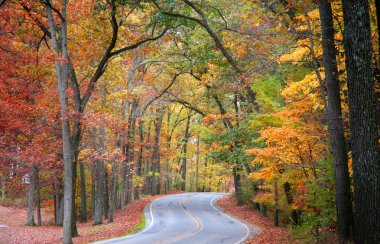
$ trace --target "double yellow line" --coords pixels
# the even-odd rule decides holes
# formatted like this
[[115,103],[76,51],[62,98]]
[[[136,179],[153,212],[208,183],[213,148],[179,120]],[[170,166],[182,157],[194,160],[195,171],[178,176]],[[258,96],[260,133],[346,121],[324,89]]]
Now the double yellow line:
[[[180,201],[181,208],[182,207],[187,215],[193,220],[196,225],[196,228],[190,232],[179,235],[167,240],[161,241],[158,243],[164,244],[171,243],[184,239],[193,235],[199,232],[203,229],[203,223],[199,218],[194,215],[184,206],[184,202],[185,198]],[[186,200],[192,197],[192,196],[186,198]]]

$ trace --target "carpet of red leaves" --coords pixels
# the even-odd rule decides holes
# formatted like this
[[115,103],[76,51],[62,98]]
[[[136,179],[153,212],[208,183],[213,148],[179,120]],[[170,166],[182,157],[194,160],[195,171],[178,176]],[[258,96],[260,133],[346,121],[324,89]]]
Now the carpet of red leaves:
[[293,243],[290,239],[290,234],[285,228],[281,227],[275,227],[271,219],[262,216],[258,213],[252,210],[250,206],[246,205],[238,206],[236,205],[236,201],[234,196],[225,196],[216,201],[216,205],[226,213],[238,218],[253,226],[255,230],[259,229],[257,234],[254,234],[251,238],[247,243],[253,244],[264,243]]
[[[25,226],[27,213],[26,209],[15,208],[11,207],[4,207],[0,206],[0,244],[10,244],[8,243],[17,244],[25,243],[32,244],[44,244],[61,243],[62,233],[62,227],[53,226],[53,218],[42,211],[42,226],[35,227]],[[119,210],[115,214],[113,223],[108,223],[105,219],[102,225],[93,226],[91,220],[87,223],[78,223],[77,226],[80,237],[73,238],[74,243],[86,243],[109,238],[122,236],[129,232],[140,223],[142,213],[145,206],[150,202],[157,198],[161,197],[163,195],[157,195],[155,196],[148,196],[140,200],[135,201],[125,207],[123,211]]]

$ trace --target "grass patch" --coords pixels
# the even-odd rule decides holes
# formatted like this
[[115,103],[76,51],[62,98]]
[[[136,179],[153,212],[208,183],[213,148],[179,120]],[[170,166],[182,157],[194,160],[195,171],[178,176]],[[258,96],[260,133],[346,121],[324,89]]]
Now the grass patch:
[[125,236],[134,234],[139,231],[143,229],[145,227],[146,223],[146,221],[144,213],[141,215],[140,222],[137,226],[136,226],[129,232],[125,234]]

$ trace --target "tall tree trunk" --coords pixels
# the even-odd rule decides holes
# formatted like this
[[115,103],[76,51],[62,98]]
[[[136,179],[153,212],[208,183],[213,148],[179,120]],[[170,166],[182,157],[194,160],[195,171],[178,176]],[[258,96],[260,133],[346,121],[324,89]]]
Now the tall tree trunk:
[[100,159],[97,159],[97,180],[95,198],[95,202],[94,221],[94,225],[97,225],[102,224],[103,203],[104,185],[104,161]]
[[379,133],[376,118],[376,100],[374,79],[373,75],[371,30],[369,12],[369,2],[366,0],[343,0],[343,8],[345,32],[344,33],[344,44],[345,48],[349,105],[351,138],[354,180],[354,238],[356,243],[380,243],[380,172]]
[[319,0],[319,9],[321,21],[322,35],[323,57],[328,99],[327,112],[328,119],[327,117],[331,147],[334,163],[335,193],[339,242],[341,243],[345,243],[352,237],[353,225],[352,202],[351,198],[349,172],[348,171],[348,160],[342,117],[341,107],[340,88],[337,65],[336,58],[336,53],[334,37],[335,32],[333,24],[333,18],[331,4],[329,0]]
[[[97,159],[97,182],[96,186],[95,203],[94,225],[97,225],[102,224],[103,208],[104,180],[105,169],[104,168],[104,163],[103,159]],[[101,127],[99,131],[98,140],[99,141],[98,146],[99,150],[103,156],[104,152],[104,142],[105,132],[104,127]]]
[[82,162],[80,162],[80,172],[81,198],[81,205],[80,218],[80,222],[87,222],[87,209],[86,198],[87,200],[86,193],[86,189],[85,172],[84,163]]
[[274,181],[274,200],[275,204],[274,215],[274,224],[275,226],[279,226],[279,216],[278,199],[278,181],[276,178]]
[[109,177],[107,168],[106,166],[104,173],[104,198],[103,202],[104,206],[104,217],[107,218],[108,218],[109,206]]
[[41,214],[41,187],[40,183],[39,172],[38,168],[36,168],[36,181],[35,185],[36,191],[36,200],[37,218],[37,225],[40,226],[42,225]]
[[198,133],[197,140],[196,157],[196,184],[195,182],[196,187],[195,191],[198,192],[199,190],[199,171],[200,155],[200,136]]
[[189,115],[187,119],[185,131],[185,134],[183,142],[184,142],[183,147],[182,167],[182,190],[185,191],[186,191],[186,185],[187,161],[187,148],[188,142],[190,135],[189,130],[190,126],[191,116]]
[[72,231],[71,230],[72,236],[72,237],[76,237],[79,236],[76,223],[77,216],[75,200],[76,198],[76,190],[77,168],[77,164],[78,156],[76,153],[76,149],[72,149],[73,154],[72,169],[72,199],[71,197],[72,203],[72,207],[71,216],[72,214],[71,221],[72,221],[71,225]]
[[[150,191],[151,184],[149,181],[149,175],[150,169],[151,171],[150,164],[151,158],[147,157],[146,156],[144,169],[145,181],[145,188],[144,190],[145,194],[151,194],[151,189]],[[146,147],[146,151],[149,152],[150,152],[151,148],[151,128],[152,120],[150,120],[148,124],[147,132]]]
[[35,226],[34,213],[34,194],[36,186],[36,172],[37,170],[35,164],[32,164],[30,170],[30,178],[29,189],[28,202],[27,221],[27,225],[31,226]]
[[156,172],[160,174],[160,154],[159,139],[161,131],[162,123],[165,111],[162,106],[158,112],[157,110],[157,114],[155,124],[155,129],[154,140],[152,156],[152,195],[155,195],[160,193],[159,191],[159,187],[158,187],[160,183],[159,179],[157,185]]
[[93,158],[92,160],[91,171],[91,208],[92,216],[93,220],[95,216],[95,207],[96,189],[96,162]]
[[57,183],[55,184],[53,184],[53,189],[55,192],[55,197],[54,195],[55,203],[55,224],[58,226],[62,226],[63,224],[63,205],[62,184],[62,180],[60,176],[60,172],[57,171],[56,173],[57,177]]
[[111,191],[110,203],[108,204],[110,205],[108,213],[108,223],[113,222],[113,216],[116,208],[117,196],[118,177],[118,165],[119,165],[116,161],[113,165],[112,172]]
[[125,195],[126,191],[126,180],[127,168],[125,161],[124,161],[122,165],[121,176],[120,196],[120,208],[123,209],[124,209],[125,203],[125,199],[126,199]]
[[[142,119],[138,122],[139,140],[139,150],[137,158],[137,160],[136,175],[140,177],[142,174],[143,155],[143,150],[144,148],[143,143],[144,139],[143,130],[143,125],[144,123]],[[139,193],[140,187],[136,187],[135,190],[135,199],[139,199]]]
[[[73,193],[72,182],[72,157],[70,137],[70,129],[68,109],[67,92],[68,71],[67,66],[67,62],[57,59],[55,62],[55,69],[59,91],[59,97],[61,109],[62,136],[63,146],[64,172],[64,209],[63,232],[63,238],[62,240],[63,244],[72,244],[72,207],[73,209],[72,200]],[[62,50],[62,57],[68,61],[67,42],[67,32],[66,9],[66,0],[62,0],[62,9],[61,14],[63,18],[61,25],[61,49],[59,46],[56,35],[56,26],[53,17],[51,8],[47,5],[47,12],[53,48],[57,57],[61,56],[58,50]]]
[[236,198],[237,196],[238,205],[242,205],[243,204],[241,196],[241,175],[239,166],[236,166],[236,164],[233,168],[233,173],[234,183]]

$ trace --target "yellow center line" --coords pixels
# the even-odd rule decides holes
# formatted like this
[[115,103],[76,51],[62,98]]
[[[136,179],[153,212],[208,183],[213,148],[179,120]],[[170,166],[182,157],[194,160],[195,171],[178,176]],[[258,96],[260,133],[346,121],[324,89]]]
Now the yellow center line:
[[[187,215],[193,220],[196,225],[195,229],[190,232],[179,235],[176,236],[167,240],[162,241],[158,242],[164,244],[171,243],[184,239],[193,235],[199,232],[203,229],[203,222],[197,217],[190,212],[184,205],[184,199],[182,199],[180,203],[181,206],[184,210]],[[191,198],[193,196],[191,196],[187,198]]]

